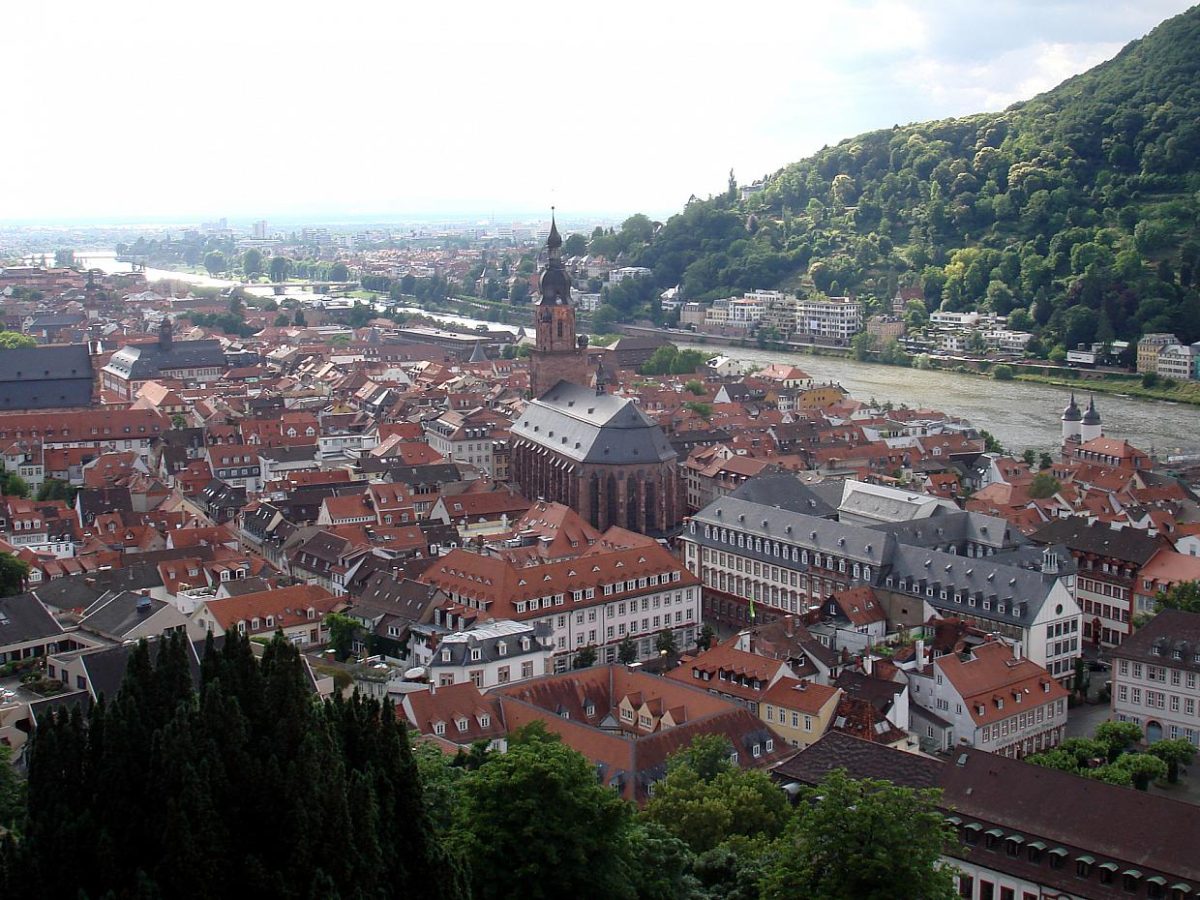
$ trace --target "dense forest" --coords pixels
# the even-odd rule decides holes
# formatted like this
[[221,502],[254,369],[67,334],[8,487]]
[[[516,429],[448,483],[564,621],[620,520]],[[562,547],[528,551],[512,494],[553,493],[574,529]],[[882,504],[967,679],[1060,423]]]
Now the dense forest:
[[[651,267],[658,290],[680,284],[687,299],[712,299],[754,289],[781,287],[836,295],[853,294],[877,305],[903,287],[922,287],[927,309],[981,309],[1011,316],[1013,325],[1038,332],[1043,353],[1054,345],[1129,339],[1151,331],[1174,331],[1186,342],[1200,338],[1200,8],[1195,7],[1125,47],[1115,58],[1003,112],[894,127],[857,136],[784,168],[744,191],[730,174],[729,190],[714,198],[690,201],[684,210],[648,235],[644,217],[633,217],[629,229],[594,236],[591,249],[620,251],[625,263]],[[653,301],[625,295],[613,297],[606,318],[648,314]]]
[[218,652],[209,642],[200,665],[198,692],[194,659],[180,634],[132,652],[123,685],[114,701],[52,715],[34,734],[26,784],[20,784],[0,754],[0,897],[193,898],[244,896],[296,898],[588,898],[676,900],[892,897],[901,883],[906,895],[948,900],[954,895],[951,871],[935,863],[952,838],[932,791],[917,791],[834,772],[795,805],[764,771],[738,769],[724,736],[701,736],[671,758],[648,806],[640,811],[598,781],[594,765],[536,724],[511,735],[507,752],[491,752],[484,743],[450,756],[434,743],[413,744],[391,705],[361,698],[318,700],[297,650],[279,635],[255,658],[250,643],[231,632]]

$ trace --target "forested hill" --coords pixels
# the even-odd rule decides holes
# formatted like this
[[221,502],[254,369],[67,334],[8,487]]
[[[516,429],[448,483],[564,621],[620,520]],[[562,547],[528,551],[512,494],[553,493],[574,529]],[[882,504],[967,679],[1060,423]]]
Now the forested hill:
[[[1200,340],[1200,7],[1195,7],[1125,47],[1115,58],[1045,93],[1001,112],[890,128],[853,137],[769,176],[760,190],[742,197],[731,177],[730,191],[712,199],[691,202],[644,243],[620,234],[599,236],[622,247],[627,262],[651,267],[659,289],[680,283],[688,300],[729,296],[747,289],[783,287],[880,300],[894,295],[897,286],[923,286],[928,309],[989,308],[1041,333],[1041,346],[1129,338],[1151,331],[1173,331],[1186,340]],[[637,297],[614,291],[615,313],[632,315]]]

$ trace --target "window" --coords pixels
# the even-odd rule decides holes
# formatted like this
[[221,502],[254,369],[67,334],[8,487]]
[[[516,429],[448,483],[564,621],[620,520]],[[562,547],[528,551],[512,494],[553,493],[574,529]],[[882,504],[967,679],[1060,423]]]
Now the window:
[[434,723],[434,730],[435,734],[440,736],[445,734],[446,727],[444,722],[438,722]]

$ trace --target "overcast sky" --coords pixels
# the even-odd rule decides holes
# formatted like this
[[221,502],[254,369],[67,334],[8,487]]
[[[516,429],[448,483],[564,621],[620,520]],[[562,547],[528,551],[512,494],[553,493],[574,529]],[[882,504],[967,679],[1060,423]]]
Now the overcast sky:
[[744,183],[862,130],[1006,107],[1112,56],[1121,46],[1188,7],[1186,0],[1117,0],[952,2],[881,0],[811,2],[495,2],[491,0],[300,0],[176,3],[159,0],[12,0],[4,4],[3,74],[7,112],[0,158],[0,220],[302,217],[518,214],[557,205],[564,213],[668,215],[688,199],[722,190],[731,166]]

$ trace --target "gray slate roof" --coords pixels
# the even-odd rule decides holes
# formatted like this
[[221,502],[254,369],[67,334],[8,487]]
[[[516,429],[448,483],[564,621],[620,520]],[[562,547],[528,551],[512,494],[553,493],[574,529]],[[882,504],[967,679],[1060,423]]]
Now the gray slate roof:
[[93,383],[93,373],[87,345],[82,343],[57,346],[45,346],[34,349],[12,349],[0,353],[0,410],[85,406],[90,406]]
[[[712,502],[692,518],[697,524],[694,538],[704,546],[729,549],[728,545],[714,538],[704,536],[704,524],[732,529],[793,547],[844,557],[877,567],[885,563],[895,542],[891,535],[862,526],[838,522],[742,499],[736,493]],[[789,568],[802,569],[807,566],[796,564],[774,554],[736,547],[736,552]]]
[[1078,516],[1065,519],[1057,519],[1047,523],[1033,533],[1032,539],[1040,543],[1062,544],[1074,551],[1104,556],[1141,566],[1146,564],[1166,543],[1158,538],[1150,536],[1143,530],[1131,528],[1114,529],[1100,522],[1089,524]]
[[[1043,576],[1041,572],[1022,568],[988,557],[973,558],[923,548],[898,545],[892,557],[889,577],[894,580],[897,590],[902,579],[914,579],[918,589],[917,594],[940,612],[952,614],[967,613],[971,615],[1025,627],[1033,623],[1057,580],[1055,576]],[[969,598],[964,601],[956,599],[965,591]],[[998,607],[1001,602],[1005,605],[1005,614],[999,613]],[[984,609],[983,601],[991,601],[991,609]],[[941,590],[946,590],[947,598],[941,599]],[[933,596],[928,595],[928,587],[933,587]]]
[[1144,625],[1111,652],[1114,657],[1131,659],[1155,665],[1200,672],[1200,614],[1174,610],[1165,610],[1154,616]]
[[580,462],[611,464],[650,464],[673,460],[678,457],[661,428],[630,400],[610,394],[597,394],[593,389],[561,381],[541,397],[530,402],[510,431],[514,439],[522,438]]
[[129,591],[124,591],[109,598],[102,598],[86,610],[84,618],[80,622],[80,627],[119,640],[143,622],[168,605],[166,602]]
[[107,366],[129,380],[154,379],[163,370],[187,368],[214,367],[225,368],[226,364],[224,353],[219,342],[215,340],[173,342],[164,348],[159,342],[125,346],[112,355]]
[[880,523],[869,527],[894,534],[901,544],[932,547],[951,544],[960,548],[968,542],[997,549],[1013,544],[1024,544],[1028,540],[1002,518],[974,512],[939,509],[929,517],[905,522]]
[[62,628],[40,601],[30,593],[0,598],[0,648],[7,646],[38,640],[54,640],[64,633]]
[[730,496],[751,502],[769,505],[815,517],[830,518],[836,515],[836,505],[831,505],[820,492],[805,484],[792,472],[776,466],[769,466],[756,476],[743,483]]

